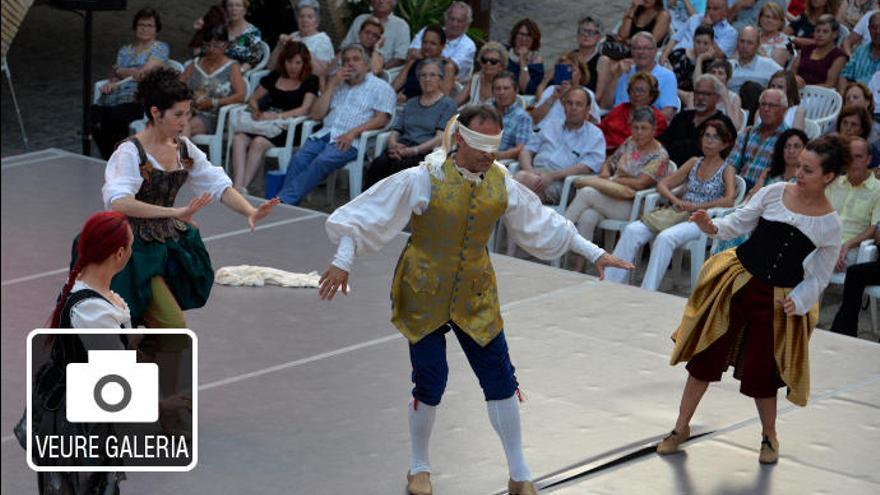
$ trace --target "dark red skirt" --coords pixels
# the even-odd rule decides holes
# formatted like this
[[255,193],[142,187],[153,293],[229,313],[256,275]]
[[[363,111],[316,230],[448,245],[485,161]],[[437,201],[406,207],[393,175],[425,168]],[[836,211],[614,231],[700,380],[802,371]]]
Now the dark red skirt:
[[703,351],[694,356],[688,363],[686,367],[692,377],[711,382],[720,381],[723,372],[732,364],[735,368],[734,377],[740,380],[740,393],[755,398],[767,398],[776,396],[778,388],[785,386],[779,374],[774,354],[773,314],[774,308],[774,287],[754,277],[735,294],[731,302],[729,330]]

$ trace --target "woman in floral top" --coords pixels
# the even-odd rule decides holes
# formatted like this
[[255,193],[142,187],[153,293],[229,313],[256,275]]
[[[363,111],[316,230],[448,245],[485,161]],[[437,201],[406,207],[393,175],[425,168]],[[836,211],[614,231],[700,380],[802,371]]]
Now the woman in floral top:
[[[650,107],[639,107],[632,110],[631,123],[631,134],[604,164],[598,176],[610,180],[614,184],[630,191],[637,191],[653,187],[661,179],[667,175],[669,160],[668,154],[659,141],[655,139],[656,116]],[[633,203],[632,198],[614,197],[593,187],[585,187],[578,190],[577,194],[565,213],[566,218],[575,223],[580,234],[586,239],[591,241],[596,228],[601,221],[607,218],[621,220],[628,219]],[[585,258],[578,256],[573,261],[573,270],[583,271]]]
[[100,88],[101,94],[97,104],[93,109],[93,135],[103,159],[109,158],[118,142],[122,141],[128,134],[128,126],[131,121],[141,118],[144,113],[143,107],[134,100],[137,83],[146,73],[168,61],[169,57],[169,48],[167,44],[156,39],[156,35],[161,29],[161,22],[158,12],[151,8],[143,8],[135,14],[132,27],[135,32],[135,41],[120,48],[118,52],[109,83]]
[[246,72],[259,63],[262,56],[262,52],[260,44],[261,38],[261,33],[259,29],[245,20],[245,15],[251,3],[247,0],[225,0],[224,5],[228,18],[229,44],[226,51],[226,56],[239,62],[242,72]]

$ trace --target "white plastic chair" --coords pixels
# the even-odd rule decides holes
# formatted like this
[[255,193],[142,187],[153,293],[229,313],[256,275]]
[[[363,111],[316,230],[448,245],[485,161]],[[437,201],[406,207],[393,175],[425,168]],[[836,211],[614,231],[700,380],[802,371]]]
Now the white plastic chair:
[[[647,189],[637,191],[635,195],[629,216],[626,220],[605,219],[599,223],[598,228],[600,231],[604,231],[605,236],[604,249],[609,252],[613,251],[616,233],[621,232],[632,222],[637,220],[642,212],[645,199],[652,193],[656,192],[656,188],[652,187]],[[677,164],[670,160],[669,162],[667,175],[674,173],[677,169]]]
[[821,135],[821,130],[819,125],[813,120],[806,118],[805,121],[805,126],[804,131],[810,140],[817,138]]
[[[706,254],[708,246],[708,238],[706,234],[701,232],[700,237],[686,244],[683,248],[676,251],[671,265],[674,271],[674,281],[680,278],[681,267],[683,262],[683,253],[686,251],[690,253],[691,266],[690,281],[692,291],[696,286],[697,278],[706,258]],[[711,208],[706,212],[711,218],[718,218],[731,211],[743,202],[746,191],[746,184],[745,179],[737,175],[736,178],[736,195],[733,208]]]
[[267,65],[271,54],[271,50],[267,42],[261,40],[259,43],[261,51],[261,57],[259,61],[252,67],[247,71],[242,74],[247,78],[253,73],[262,71]]
[[801,98],[800,106],[805,109],[805,117],[814,121],[818,126],[820,131],[830,124],[834,122],[842,107],[843,101],[841,96],[838,92],[828,88],[812,85],[807,85],[802,89],[800,94]]

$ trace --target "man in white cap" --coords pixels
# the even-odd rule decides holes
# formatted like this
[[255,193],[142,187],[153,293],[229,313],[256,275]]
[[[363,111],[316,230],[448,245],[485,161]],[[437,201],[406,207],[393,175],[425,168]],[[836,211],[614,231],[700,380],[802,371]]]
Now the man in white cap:
[[419,165],[388,177],[333,213],[325,223],[330,240],[339,244],[333,261],[321,279],[320,298],[331,300],[338,290],[345,292],[354,255],[363,256],[381,248],[411,222],[412,235],[399,260],[392,285],[392,322],[408,340],[414,386],[408,414],[411,438],[411,463],[407,477],[407,491],[414,495],[431,495],[428,446],[436,410],[445,388],[448,371],[445,352],[445,333],[454,332],[483,388],[491,424],[500,437],[507,458],[509,473],[508,489],[511,494],[537,494],[523,451],[517,397],[518,385],[505,340],[494,274],[486,245],[499,218],[504,220],[510,233],[530,254],[550,260],[572,250],[594,261],[601,277],[605,267],[634,268],[579,236],[573,224],[551,209],[543,207],[535,194],[511,178],[495,158],[502,136],[502,117],[492,106],[471,106],[449,121],[442,144]]

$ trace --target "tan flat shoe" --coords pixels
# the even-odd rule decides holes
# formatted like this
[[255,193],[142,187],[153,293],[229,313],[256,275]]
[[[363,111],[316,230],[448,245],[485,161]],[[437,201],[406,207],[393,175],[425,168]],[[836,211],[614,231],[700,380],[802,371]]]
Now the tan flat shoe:
[[510,495],[537,495],[538,491],[532,481],[515,481],[511,479],[508,482],[508,491]]
[[413,475],[407,472],[407,493],[410,495],[432,495],[432,487],[430,481],[430,473],[426,472],[419,472]]
[[768,436],[764,435],[762,439],[759,458],[759,462],[762,464],[773,464],[777,462],[779,457],[779,443],[777,439],[770,439]]
[[679,432],[673,429],[670,434],[659,443],[656,450],[658,454],[665,455],[671,454],[677,452],[681,444],[688,439],[690,435],[690,430],[687,426],[683,431]]

